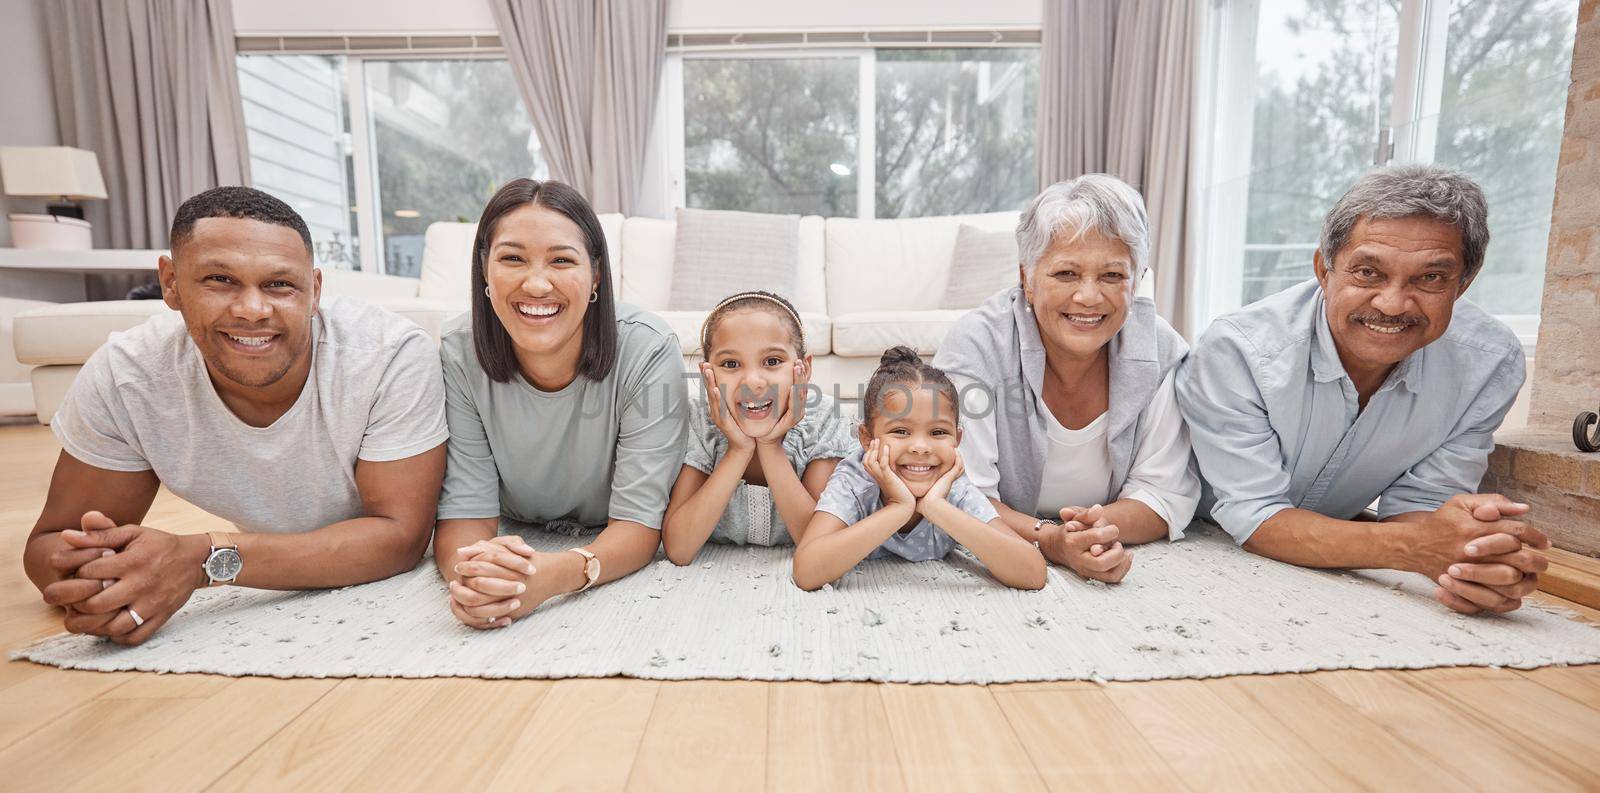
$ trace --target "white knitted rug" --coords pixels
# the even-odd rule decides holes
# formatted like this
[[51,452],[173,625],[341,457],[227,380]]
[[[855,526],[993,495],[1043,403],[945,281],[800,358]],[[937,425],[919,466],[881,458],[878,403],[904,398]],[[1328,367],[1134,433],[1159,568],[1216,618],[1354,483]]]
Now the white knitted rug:
[[[1196,525],[1186,540],[1139,547],[1131,577],[1118,586],[1093,585],[1054,567],[1042,592],[1012,591],[996,583],[958,551],[955,564],[868,562],[823,592],[805,593],[791,584],[788,550],[711,546],[688,568],[658,560],[636,574],[589,593],[553,602],[507,629],[479,633],[458,623],[445,608],[446,590],[430,559],[415,571],[377,583],[324,592],[274,593],[232,588],[200,591],[163,631],[142,647],[124,648],[90,637],[62,634],[12,653],[17,657],[68,668],[304,677],[346,676],[537,678],[624,676],[659,679],[860,680],[908,682],[981,683],[1068,679],[1137,680],[1357,668],[1418,668],[1461,665],[1536,666],[1600,662],[1600,629],[1531,604],[1508,616],[1459,617],[1434,602],[1420,576],[1383,572],[1354,574],[1308,571],[1247,554],[1218,532]],[[572,538],[540,533],[527,536],[535,547],[552,550],[573,544]]]

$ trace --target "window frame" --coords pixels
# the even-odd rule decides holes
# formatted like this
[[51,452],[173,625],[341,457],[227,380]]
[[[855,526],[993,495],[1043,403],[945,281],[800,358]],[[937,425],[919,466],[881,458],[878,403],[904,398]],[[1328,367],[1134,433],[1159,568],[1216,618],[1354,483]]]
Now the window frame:
[[[652,145],[660,146],[665,152],[660,185],[654,188],[663,194],[659,203],[671,210],[687,208],[685,151],[684,78],[684,60],[730,60],[830,58],[855,58],[858,65],[858,94],[857,109],[858,139],[855,170],[857,195],[855,218],[876,220],[876,104],[878,51],[884,49],[949,50],[1004,49],[1041,49],[1038,43],[1011,42],[987,44],[971,43],[946,44],[925,42],[893,47],[877,42],[859,46],[797,47],[712,47],[669,50],[665,68]],[[653,188],[647,180],[645,191]]]
[[[1202,40],[1195,76],[1196,112],[1192,134],[1191,190],[1188,201],[1194,234],[1188,248],[1195,272],[1186,295],[1185,334],[1194,339],[1217,317],[1242,306],[1244,252],[1257,246],[1244,242],[1253,143],[1256,37],[1260,4],[1254,0],[1224,0],[1209,5],[1198,26]],[[1394,83],[1388,122],[1373,141],[1373,166],[1433,161],[1446,65],[1451,0],[1402,0],[1399,8]],[[1498,314],[1519,337],[1531,361],[1541,318],[1538,314]]]

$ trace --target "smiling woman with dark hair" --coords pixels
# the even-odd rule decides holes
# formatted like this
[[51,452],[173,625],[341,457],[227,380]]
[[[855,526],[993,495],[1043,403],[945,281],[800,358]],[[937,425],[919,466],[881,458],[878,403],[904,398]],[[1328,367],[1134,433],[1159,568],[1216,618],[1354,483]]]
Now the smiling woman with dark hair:
[[[452,612],[466,624],[480,628],[504,627],[553,597],[582,590],[636,572],[656,554],[670,487],[682,461],[688,399],[677,339],[661,320],[636,308],[615,304],[608,250],[599,220],[583,196],[561,182],[518,179],[503,186],[487,205],[479,222],[472,255],[472,313],[447,327],[441,344],[450,435],[447,473],[439,502],[435,560],[450,586]],[[497,536],[501,517],[559,531],[604,527],[591,544],[558,553],[536,553],[515,535]]]

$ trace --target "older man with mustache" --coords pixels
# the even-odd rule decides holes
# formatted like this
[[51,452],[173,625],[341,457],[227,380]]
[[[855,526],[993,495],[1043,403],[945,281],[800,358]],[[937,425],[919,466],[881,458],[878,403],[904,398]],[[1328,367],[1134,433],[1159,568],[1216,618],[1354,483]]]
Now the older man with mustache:
[[[1207,489],[1201,508],[1249,551],[1293,564],[1325,568],[1388,568],[1427,574],[1441,603],[1461,613],[1512,611],[1534,590],[1549,540],[1520,520],[1529,508],[1499,495],[1477,493],[1497,429],[1525,379],[1525,364],[1519,341],[1509,328],[1461,297],[1483,265],[1488,240],[1487,207],[1480,188],[1461,173],[1438,167],[1409,165],[1376,170],[1359,179],[1327,215],[1314,261],[1315,278],[1220,318],[1203,334],[1179,371],[1176,390]],[[1375,499],[1377,520],[1362,519]]]

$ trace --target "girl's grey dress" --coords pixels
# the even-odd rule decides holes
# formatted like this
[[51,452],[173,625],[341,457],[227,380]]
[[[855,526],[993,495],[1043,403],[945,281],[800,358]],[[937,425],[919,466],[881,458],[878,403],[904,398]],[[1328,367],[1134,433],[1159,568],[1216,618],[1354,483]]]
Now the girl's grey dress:
[[[853,422],[841,414],[833,400],[820,394],[820,403],[809,407],[799,423],[786,434],[782,446],[797,475],[802,475],[810,462],[817,459],[846,458],[861,451],[854,433]],[[768,546],[793,544],[793,540],[778,511],[768,488],[740,480],[710,538],[711,542]],[[689,436],[684,463],[708,475],[730,448],[727,439],[710,419],[707,404],[702,400],[691,405]]]

